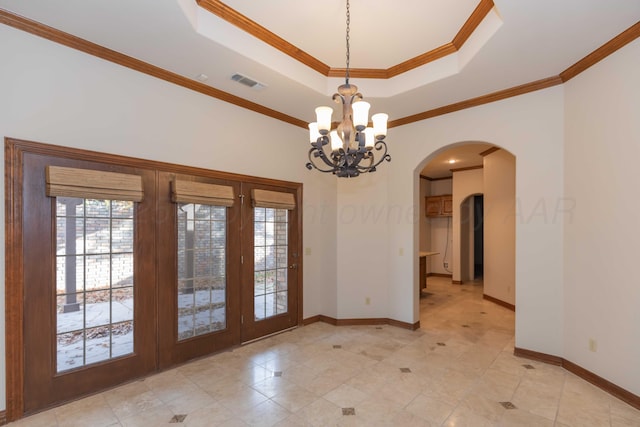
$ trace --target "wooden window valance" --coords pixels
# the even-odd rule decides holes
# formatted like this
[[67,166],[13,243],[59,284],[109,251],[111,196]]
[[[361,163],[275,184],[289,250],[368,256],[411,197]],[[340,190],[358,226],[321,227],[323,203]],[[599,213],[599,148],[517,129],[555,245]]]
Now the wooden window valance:
[[142,177],[138,175],[65,167],[53,166],[46,166],[46,195],[52,197],[72,197],[90,199],[121,200],[139,202],[143,200],[143,190]]
[[289,193],[256,189],[252,189],[252,201],[254,207],[260,207],[282,209],[292,210],[296,208],[295,198],[293,193]]
[[235,200],[233,187],[229,186],[205,183],[177,179],[171,182],[172,201],[178,203],[195,203],[219,206],[232,207]]

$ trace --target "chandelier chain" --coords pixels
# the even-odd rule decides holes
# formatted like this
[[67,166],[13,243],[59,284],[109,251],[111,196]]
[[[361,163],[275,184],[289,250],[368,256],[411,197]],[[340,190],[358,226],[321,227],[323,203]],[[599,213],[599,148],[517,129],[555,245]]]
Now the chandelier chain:
[[350,13],[350,7],[349,0],[347,0],[346,3],[346,78],[346,83],[349,84],[350,70]]

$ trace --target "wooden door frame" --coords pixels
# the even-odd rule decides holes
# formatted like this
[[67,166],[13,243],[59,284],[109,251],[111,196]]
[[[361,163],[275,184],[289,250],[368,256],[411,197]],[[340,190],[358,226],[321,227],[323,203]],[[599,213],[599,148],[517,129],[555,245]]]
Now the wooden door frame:
[[24,308],[23,303],[24,283],[23,279],[22,234],[23,227],[22,214],[22,157],[24,153],[20,146],[5,138],[5,343],[6,383],[6,422],[12,421],[21,417],[23,413],[24,401],[23,387],[24,381],[24,355],[23,316]]
[[[5,343],[6,383],[6,421],[11,422],[24,416],[24,335],[23,330],[24,262],[22,254],[23,239],[22,202],[22,188],[23,176],[22,159],[26,153],[47,155],[119,165],[123,165],[183,174],[196,174],[225,179],[251,183],[279,186],[295,189],[299,205],[296,223],[300,233],[297,250],[302,254],[303,240],[302,217],[302,200],[303,188],[302,183],[290,182],[210,170],[206,169],[111,154],[88,150],[48,144],[5,137]],[[303,259],[301,255],[297,271],[298,289],[298,302],[297,325],[303,325]]]

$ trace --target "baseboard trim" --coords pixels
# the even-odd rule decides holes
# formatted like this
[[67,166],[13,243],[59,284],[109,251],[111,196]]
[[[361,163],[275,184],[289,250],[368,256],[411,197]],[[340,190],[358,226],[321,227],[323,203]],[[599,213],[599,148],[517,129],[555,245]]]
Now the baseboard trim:
[[451,278],[452,276],[452,274],[440,273],[429,273],[428,272],[427,277],[438,277]]
[[509,309],[515,312],[515,305],[506,302],[493,297],[486,294],[483,294],[483,299],[487,300],[494,303]]
[[563,359],[562,367],[612,395],[634,407],[635,408],[640,410],[640,396],[636,395],[621,387],[593,373],[570,361]]
[[554,365],[558,366],[562,366],[563,362],[563,358],[556,356],[547,354],[521,348],[515,347],[514,350],[514,355],[516,356],[538,361],[545,363]]
[[420,321],[418,321],[412,324],[405,322],[398,321],[393,319],[386,319],[389,325],[397,327],[414,331],[420,328]]
[[302,320],[302,324],[306,326],[307,325],[320,321],[320,315],[316,315]]
[[335,319],[336,325],[339,326],[358,326],[363,325],[361,326],[372,325],[383,325],[388,324],[387,319],[383,318],[354,318],[350,319]]
[[412,324],[388,318],[365,318],[343,319],[338,319],[323,315],[316,315],[303,320],[303,325],[308,325],[319,321],[336,326],[353,326],[388,325],[410,330],[416,330],[420,328],[420,320]]
[[452,284],[460,285],[463,284],[463,281],[459,280],[452,280]]
[[319,315],[318,317],[318,321],[325,323],[330,324],[334,326],[338,326],[337,321],[336,319],[328,316],[323,315]]
[[640,410],[640,397],[629,391],[566,359],[559,357],[516,347],[513,354],[516,356],[551,364],[559,366],[601,389],[635,408]]

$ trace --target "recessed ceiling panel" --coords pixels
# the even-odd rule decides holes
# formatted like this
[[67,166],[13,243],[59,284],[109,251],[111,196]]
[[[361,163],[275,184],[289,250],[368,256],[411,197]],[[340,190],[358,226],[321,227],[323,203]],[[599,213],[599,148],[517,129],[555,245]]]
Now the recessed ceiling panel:
[[[399,2],[390,0],[350,0],[351,22],[350,29],[351,67],[385,69],[451,42],[478,4],[480,0],[403,0]],[[226,0],[226,5],[333,68],[343,68],[345,63],[346,0],[305,1],[291,0],[252,1],[247,0]]]

